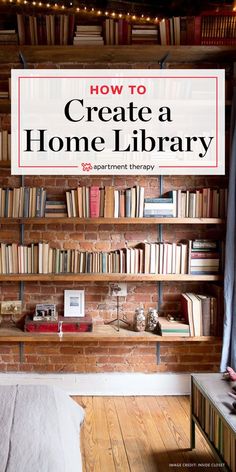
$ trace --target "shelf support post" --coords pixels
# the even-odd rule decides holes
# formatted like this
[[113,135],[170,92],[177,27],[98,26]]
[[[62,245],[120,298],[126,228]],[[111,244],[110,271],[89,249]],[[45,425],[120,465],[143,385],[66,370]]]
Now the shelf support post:
[[19,342],[19,362],[22,363],[23,363],[25,359],[24,352],[24,342]]
[[157,365],[161,364],[160,355],[160,342],[157,342],[156,345],[156,359]]

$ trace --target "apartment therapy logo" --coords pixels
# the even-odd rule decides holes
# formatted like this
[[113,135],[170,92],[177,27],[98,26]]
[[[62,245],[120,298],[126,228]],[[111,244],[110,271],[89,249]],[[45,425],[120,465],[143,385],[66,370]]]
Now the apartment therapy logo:
[[219,151],[224,149],[223,134],[218,131],[224,126],[222,89],[223,85],[223,71],[201,71],[197,76],[193,76],[194,71],[175,71],[157,71],[149,76],[142,71],[113,71],[89,71],[77,76],[71,71],[52,71],[22,71],[13,71],[13,83],[14,107],[13,120],[14,126],[13,147],[17,148],[12,170],[16,174],[49,173],[78,174],[88,172],[95,174],[107,174],[224,173],[224,159],[220,158]]

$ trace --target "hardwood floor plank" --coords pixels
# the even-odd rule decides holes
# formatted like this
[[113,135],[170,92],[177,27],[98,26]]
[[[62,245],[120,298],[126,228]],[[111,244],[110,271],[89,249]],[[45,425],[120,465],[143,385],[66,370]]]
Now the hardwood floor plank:
[[[181,418],[182,412],[176,410],[176,404],[172,400],[176,397],[157,397],[156,401],[162,410],[165,417],[168,425],[178,445],[178,448],[181,449],[184,454],[184,462],[193,464],[197,462],[197,458],[195,450],[190,452],[189,448],[189,429],[187,435],[186,432],[182,427],[182,423]],[[191,470],[195,470],[195,468],[192,464]],[[180,411],[180,408],[178,403],[178,407]]]
[[105,402],[106,408],[105,408],[109,433],[115,467],[116,472],[131,472],[128,461],[124,443],[122,433],[120,427],[119,420],[115,406],[114,399],[113,397],[106,397]]
[[108,427],[106,412],[106,397],[93,397],[94,414],[97,436],[97,442],[99,450],[99,457],[100,467],[102,472],[108,471],[109,472],[116,472],[114,461],[112,448],[110,438]]
[[147,466],[143,457],[143,452],[140,448],[137,439],[138,434],[139,434],[137,429],[133,428],[130,412],[127,409],[125,401],[123,397],[116,397],[114,400],[117,413],[121,429],[125,447],[130,469],[133,472],[147,472]]
[[[168,455],[168,468],[170,463],[180,463],[184,462],[184,456],[178,446],[178,442],[177,442],[175,437],[172,433],[171,429],[170,429],[162,410],[156,401],[156,397],[147,397],[147,403],[149,411],[155,423],[164,446]],[[158,447],[158,455],[161,451]]]
[[[189,397],[81,397],[77,396],[73,398],[85,408],[85,421],[81,433],[81,450],[83,462],[83,472],[165,472],[176,469],[185,471],[190,468],[193,472],[201,470],[210,470],[214,468],[214,472],[219,472],[223,469],[216,466],[216,462],[210,449],[203,437],[196,428],[196,447],[193,451],[189,450]],[[210,468],[208,464],[214,464]],[[171,464],[175,464],[174,468]]]
[[84,437],[82,441],[83,445],[83,454],[85,457],[85,472],[103,472],[100,466],[99,455],[99,445],[97,439],[97,430],[95,422],[94,408],[93,399],[92,397],[82,397],[82,403],[78,402],[85,408],[85,421],[80,435]]
[[[166,397],[163,401],[167,401],[167,408],[171,417],[172,423],[172,427],[178,432],[180,440],[180,447],[184,450],[185,462],[195,464],[197,465],[190,470],[200,470],[198,464],[207,464],[206,467],[207,469],[210,463],[217,463],[208,452],[205,447],[203,447],[201,442],[198,446],[198,450],[189,450],[189,421],[185,416],[185,412],[181,405],[179,401],[179,397]],[[217,466],[214,470],[218,471]]]
[[[153,463],[154,469],[156,471],[169,471],[170,456],[160,433],[161,427],[156,421],[155,417],[150,410],[149,401],[150,397],[143,398],[135,397],[134,402],[138,415],[136,413],[137,419],[137,423],[141,424],[140,425],[139,432],[139,438],[141,430],[144,434],[144,437],[148,444],[149,448],[145,448],[147,453],[147,460]],[[143,436],[142,439],[143,442]]]

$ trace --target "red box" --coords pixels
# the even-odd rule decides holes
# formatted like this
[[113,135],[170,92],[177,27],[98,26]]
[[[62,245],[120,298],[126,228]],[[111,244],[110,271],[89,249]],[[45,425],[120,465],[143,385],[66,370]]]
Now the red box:
[[66,318],[62,316],[58,316],[58,321],[34,321],[28,317],[26,318],[24,327],[24,331],[28,332],[49,333],[58,333],[59,329],[58,330],[59,322],[62,322],[62,333],[83,332],[91,332],[93,328],[92,318],[86,317]]

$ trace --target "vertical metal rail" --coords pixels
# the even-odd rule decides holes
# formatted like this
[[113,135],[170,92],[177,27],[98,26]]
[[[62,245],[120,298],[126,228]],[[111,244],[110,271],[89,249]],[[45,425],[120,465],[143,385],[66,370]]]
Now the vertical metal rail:
[[[162,305],[163,301],[163,291],[162,282],[160,281],[159,280],[157,290],[158,288],[158,296],[157,309],[159,313],[159,311]],[[167,54],[161,58],[158,62],[161,70],[165,68],[165,62],[168,56],[169,56],[169,52],[167,52]],[[159,242],[163,242],[163,225],[159,223],[158,228],[158,238]],[[160,197],[163,193],[164,181],[164,178],[161,174],[159,177],[159,187]],[[157,342],[156,347],[156,354],[157,364],[160,364],[160,342]]]

